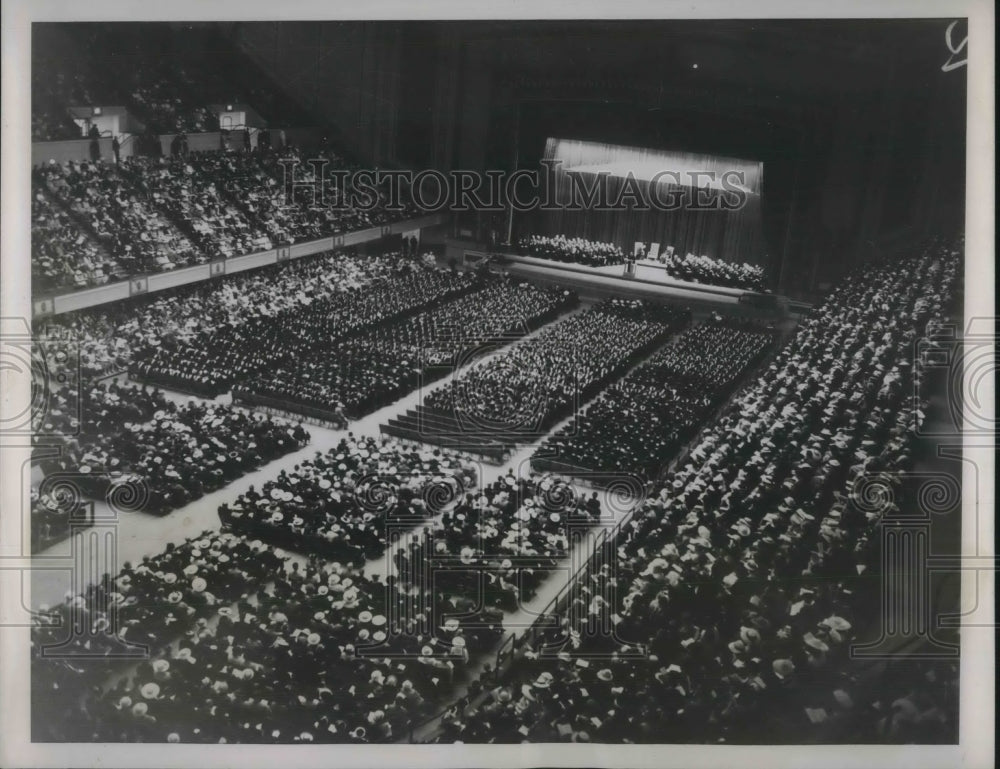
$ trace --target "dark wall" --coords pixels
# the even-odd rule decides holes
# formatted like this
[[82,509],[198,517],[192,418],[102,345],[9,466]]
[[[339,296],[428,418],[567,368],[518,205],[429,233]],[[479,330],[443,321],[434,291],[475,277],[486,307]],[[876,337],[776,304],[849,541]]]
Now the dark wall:
[[357,155],[379,162],[389,162],[396,153],[400,91],[400,26],[392,23],[349,22],[299,22],[240,23],[231,32],[235,43],[257,63],[268,70],[286,89],[320,119],[336,130],[336,139]]
[[889,68],[872,76],[879,78],[879,88],[860,93],[846,87],[831,97],[830,107],[819,112],[814,130],[803,138],[799,179],[793,186],[782,282],[788,291],[800,293],[820,291],[847,271],[868,260],[881,257],[897,243],[914,242],[938,233],[951,237],[962,227],[964,214],[965,114],[965,70],[941,73],[942,58],[933,55],[916,61],[895,51]]
[[289,22],[239,25],[233,34],[238,44],[337,129],[348,148],[376,163],[435,168],[509,169],[536,164],[549,135],[757,159],[764,162],[763,232],[775,282],[790,293],[805,294],[820,288],[859,262],[877,256],[889,234],[917,236],[934,228],[960,226],[964,177],[965,69],[943,73],[945,19],[889,21],[661,22]]

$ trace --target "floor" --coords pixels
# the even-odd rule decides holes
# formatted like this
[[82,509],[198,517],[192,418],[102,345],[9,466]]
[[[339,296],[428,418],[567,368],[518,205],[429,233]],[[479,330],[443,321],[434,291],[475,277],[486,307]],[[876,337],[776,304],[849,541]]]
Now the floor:
[[[394,403],[348,425],[347,429],[335,430],[312,424],[305,425],[312,437],[311,443],[302,449],[275,460],[220,489],[161,517],[135,512],[116,513],[102,500],[95,501],[95,527],[77,532],[74,536],[35,555],[36,563],[51,565],[51,568],[37,568],[32,571],[30,606],[53,605],[62,601],[68,592],[77,593],[105,572],[116,573],[126,561],[134,562],[146,555],[158,553],[169,543],[177,543],[219,525],[217,511],[220,505],[232,502],[251,486],[259,486],[317,452],[334,446],[349,432],[370,435],[379,434],[379,425],[401,412],[413,408],[422,400],[423,391],[419,388]],[[527,460],[536,448],[534,444],[520,448],[506,465],[498,466],[480,462],[480,473],[483,483],[493,482],[512,465],[520,473],[529,471]],[[178,403],[208,399],[163,389],[167,398]],[[484,358],[470,362],[458,371],[503,353],[499,350]],[[32,481],[40,481],[40,469],[32,469]],[[585,305],[559,317],[564,318],[583,310]],[[228,402],[230,396],[222,395],[217,401]],[[384,560],[378,565],[384,571]],[[527,336],[534,337],[540,329]]]
[[[348,433],[377,434],[380,425],[401,412],[414,407],[422,400],[423,392],[419,389],[392,404],[350,424],[346,430],[335,430],[310,424],[306,426],[312,436],[312,442],[302,449],[275,460],[219,490],[159,518],[138,512],[126,512],[116,516],[104,501],[95,502],[95,517],[100,523],[35,556],[38,562],[49,564],[53,567],[32,571],[30,606],[59,604],[69,593],[76,593],[104,572],[116,573],[126,561],[136,562],[146,555],[161,552],[167,543],[177,543],[219,525],[217,508],[224,503],[230,503],[251,486],[258,486],[307,458],[334,445]],[[534,597],[504,617],[505,639],[512,633],[518,635],[528,628],[568,583],[593,550],[593,541],[602,527],[611,528],[623,519],[644,496],[637,482],[635,494],[610,497],[607,491],[598,490],[605,516],[599,524],[573,547],[567,557],[540,587]],[[480,482],[488,485],[512,468],[518,476],[530,474],[530,458],[544,437],[520,446],[502,466],[479,461]],[[469,684],[483,672],[486,665],[495,665],[496,649],[472,660],[455,686],[452,701],[465,694]],[[365,564],[365,574],[389,575],[395,568],[388,553]],[[425,739],[433,734],[437,722],[418,726],[414,738]],[[166,397],[179,403],[202,398],[165,390]],[[589,485],[574,483],[578,494],[591,494]],[[562,428],[572,416],[553,426],[549,434]],[[586,305],[560,317],[582,311]],[[219,396],[219,401],[228,402],[229,396]]]

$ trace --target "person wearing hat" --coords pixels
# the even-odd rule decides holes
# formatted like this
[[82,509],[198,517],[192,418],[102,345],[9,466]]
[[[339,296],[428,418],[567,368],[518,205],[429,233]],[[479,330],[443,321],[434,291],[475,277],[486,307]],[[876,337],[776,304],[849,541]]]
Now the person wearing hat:
[[[904,280],[884,275],[873,280],[880,296],[874,298],[864,284],[853,284],[848,311],[836,304],[805,323],[807,347],[791,346],[712,429],[728,441],[728,451],[713,464],[720,441],[707,445],[700,461],[685,463],[637,513],[621,551],[621,600],[598,601],[600,568],[586,576],[566,627],[578,633],[572,640],[586,653],[595,642],[585,623],[592,609],[595,618],[618,617],[626,637],[648,645],[653,653],[636,662],[618,645],[602,650],[605,660],[588,668],[529,649],[512,677],[512,740],[547,738],[554,727],[537,715],[570,691],[602,725],[571,724],[574,731],[600,737],[609,722],[628,739],[654,734],[664,722],[698,726],[689,733],[711,740],[748,734],[762,711],[785,714],[773,692],[798,692],[786,698],[801,721],[801,705],[817,708],[807,695],[839,673],[838,653],[856,615],[844,571],[874,563],[864,545],[872,541],[864,509],[844,495],[835,527],[851,534],[817,549],[829,489],[815,490],[800,465],[804,449],[833,450],[833,440],[812,441],[823,424],[847,436],[843,457],[862,448],[870,458],[862,470],[896,468],[888,435],[903,404],[897,388],[865,384],[870,375],[892,370],[891,357],[906,351],[876,339],[870,347],[856,319],[880,314],[889,301],[909,305],[920,292],[902,291]],[[227,702],[230,693],[251,709],[259,699],[271,699],[282,735],[313,734],[311,725],[298,724],[280,696],[294,670],[305,670],[327,685],[331,658],[346,663],[344,687],[327,686],[331,694],[344,692],[341,708],[364,690],[374,668],[361,656],[336,651],[357,635],[351,619],[371,607],[372,582],[361,578],[317,609],[318,584],[314,570],[286,578],[282,557],[266,547],[235,556],[244,571],[231,588],[222,583],[213,540],[205,547],[187,545],[165,556],[151,557],[116,581],[127,637],[151,627],[154,640],[165,636],[151,605],[163,606],[175,584],[191,585],[192,607],[204,613],[229,606],[243,590],[254,602],[240,607],[241,622],[222,615],[215,630],[206,623],[190,636],[196,663],[172,662],[163,681],[152,664],[139,665],[132,702],[126,710],[117,691],[103,703],[106,711],[127,716],[136,703],[155,711],[158,722],[153,738],[161,740],[171,727],[167,704],[185,701],[173,677],[193,668],[205,674],[193,688],[212,692],[204,723],[214,732],[205,739],[258,739],[271,732]],[[497,530],[489,538],[505,543],[511,530],[540,554],[561,550],[547,515],[518,515],[540,502],[535,479],[518,479],[508,486],[508,499],[492,492],[471,508],[473,520],[450,522],[447,552],[456,556],[486,524]],[[845,363],[830,383],[861,394],[837,399],[820,394],[808,374],[827,353]],[[405,675],[433,703],[448,692],[447,679],[439,669],[411,663]],[[315,503],[299,470],[280,477],[281,509]],[[380,709],[391,724],[397,692],[386,674],[379,692],[391,702],[372,702],[343,725],[343,734],[366,722],[366,714]],[[739,469],[752,466],[747,495],[724,509],[720,494]],[[426,610],[428,625],[440,606],[468,605],[468,585],[457,581]],[[347,469],[337,478],[353,484],[367,473],[361,462],[345,455]],[[87,608],[89,622],[100,617],[89,594],[56,614]],[[314,723],[324,701],[303,695],[300,705]],[[801,590],[782,587],[807,565],[813,577]],[[654,655],[686,672],[684,680],[660,674]],[[407,484],[415,461],[403,451],[398,461],[402,486]],[[942,277],[937,269],[915,271],[913,279],[938,284]],[[252,663],[264,649],[275,670],[263,675]],[[713,660],[727,659],[725,644],[745,667],[731,670]],[[668,684],[673,712],[651,693]],[[275,580],[267,590],[255,590],[253,574]],[[406,650],[418,654],[427,640],[410,640]],[[433,546],[407,551],[418,563]],[[150,683],[161,688],[148,700],[140,694]],[[178,463],[169,451],[162,455],[164,470]],[[905,721],[912,708],[902,701],[895,709]],[[667,560],[667,568],[648,569],[654,557]],[[247,508],[257,506],[257,492],[246,495]],[[405,579],[393,583],[403,597],[408,586]],[[364,442],[351,435],[349,454]],[[476,644],[471,626],[460,635]],[[738,524],[749,520],[749,542]],[[476,720],[459,713],[452,717],[466,723]],[[902,340],[896,325],[884,331]],[[179,576],[177,583],[166,582],[168,572]],[[315,632],[324,643],[308,643]],[[904,434],[915,414],[902,422]]]

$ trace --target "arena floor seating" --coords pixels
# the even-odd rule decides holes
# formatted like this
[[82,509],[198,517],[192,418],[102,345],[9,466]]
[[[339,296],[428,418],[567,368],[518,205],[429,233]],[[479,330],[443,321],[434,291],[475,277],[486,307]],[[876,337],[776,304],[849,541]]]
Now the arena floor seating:
[[[55,22],[30,9],[30,178],[21,179],[30,218],[30,286],[11,286],[31,316],[8,343],[5,306],[3,381],[25,379],[28,407],[6,444],[21,480],[3,490],[22,509],[21,549],[4,567],[3,639],[24,643],[23,656],[3,659],[3,723],[27,758],[0,762],[13,765],[121,764],[136,749],[172,765],[196,748],[213,763],[365,763],[375,745],[413,764],[429,749],[446,764],[528,764],[789,763],[770,746],[810,748],[802,762],[835,763],[847,747],[913,766],[968,762],[968,736],[983,714],[965,703],[989,688],[968,648],[988,626],[969,602],[970,567],[989,572],[985,547],[967,564],[970,507],[988,500],[992,413],[982,397],[995,366],[995,330],[980,306],[981,189],[957,171],[974,134],[964,117],[983,70],[957,46],[963,19],[623,20]],[[520,200],[538,163],[537,201]],[[29,692],[5,707],[26,672]]]

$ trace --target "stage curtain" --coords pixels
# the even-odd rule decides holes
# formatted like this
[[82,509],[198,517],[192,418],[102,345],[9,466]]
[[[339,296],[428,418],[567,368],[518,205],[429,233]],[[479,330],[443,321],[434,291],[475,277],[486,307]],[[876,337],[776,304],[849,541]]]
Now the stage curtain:
[[[692,179],[694,171],[715,173],[717,180],[728,171],[741,172],[748,192],[745,204],[737,210],[694,210],[689,205],[675,211],[637,210],[630,206],[622,210],[538,210],[520,217],[517,234],[562,234],[615,243],[631,254],[635,242],[659,243],[661,248],[672,245],[680,254],[693,253],[731,261],[764,264],[761,201],[763,181],[763,164],[759,162],[692,153],[672,152],[562,139],[548,139],[545,158],[560,161],[552,179],[559,200],[572,200],[574,187],[571,174],[581,174],[584,182],[592,183],[603,170],[607,175],[608,199],[615,200],[625,186],[630,171],[635,180],[635,185],[648,200],[655,175],[666,171],[678,174],[682,182]],[[693,191],[689,186],[661,182],[656,196],[664,201],[686,189],[689,198]]]

